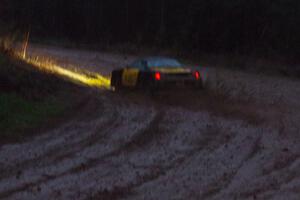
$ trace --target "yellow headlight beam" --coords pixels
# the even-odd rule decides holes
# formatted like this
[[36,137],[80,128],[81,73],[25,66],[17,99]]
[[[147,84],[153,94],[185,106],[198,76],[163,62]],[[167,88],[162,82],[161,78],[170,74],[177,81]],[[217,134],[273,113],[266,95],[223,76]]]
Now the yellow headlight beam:
[[87,71],[83,72],[82,70],[73,70],[67,69],[57,64],[50,59],[45,58],[33,57],[27,57],[22,53],[17,53],[18,58],[38,68],[38,69],[50,72],[67,78],[71,80],[71,81],[80,82],[80,83],[91,87],[95,87],[107,89],[110,89],[110,79],[109,77],[105,77],[98,73],[95,73]]

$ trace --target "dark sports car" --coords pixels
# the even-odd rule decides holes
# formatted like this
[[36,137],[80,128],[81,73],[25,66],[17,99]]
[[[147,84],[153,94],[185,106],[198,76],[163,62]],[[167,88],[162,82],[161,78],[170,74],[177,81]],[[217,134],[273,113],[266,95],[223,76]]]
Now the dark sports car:
[[136,88],[147,89],[151,90],[160,88],[181,87],[186,87],[201,88],[203,84],[203,80],[199,71],[186,67],[179,62],[175,59],[163,57],[149,57],[147,58],[140,58],[124,68],[119,69],[112,71],[111,82],[111,86],[117,90],[123,88]]

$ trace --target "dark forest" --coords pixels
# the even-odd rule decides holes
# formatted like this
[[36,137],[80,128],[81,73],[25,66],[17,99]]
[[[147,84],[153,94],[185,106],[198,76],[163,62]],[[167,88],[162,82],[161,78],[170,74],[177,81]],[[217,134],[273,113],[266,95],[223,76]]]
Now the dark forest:
[[216,0],[141,0],[91,0],[87,1],[79,0],[2,0],[0,11],[1,13],[2,26],[6,27],[10,23],[10,30],[22,32],[31,31],[32,37],[43,38],[64,39],[75,42],[99,44],[108,44],[131,43],[144,46],[152,46],[184,50],[186,52],[226,53],[276,55],[280,54],[296,57],[300,52],[300,0],[236,0],[232,1]]

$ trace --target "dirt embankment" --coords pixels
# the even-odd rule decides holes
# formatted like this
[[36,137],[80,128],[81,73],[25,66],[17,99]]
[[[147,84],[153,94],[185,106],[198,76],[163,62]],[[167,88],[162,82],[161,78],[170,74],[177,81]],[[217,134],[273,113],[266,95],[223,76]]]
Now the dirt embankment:
[[[175,95],[164,95],[153,98],[145,95],[132,93],[114,93],[106,90],[88,89],[87,100],[81,107],[80,114],[71,121],[30,141],[22,143],[2,146],[0,150],[0,198],[9,199],[298,199],[300,186],[300,168],[299,125],[299,82],[292,80],[254,75],[211,68],[209,72],[209,91],[199,94],[181,92]],[[35,47],[32,52],[50,56],[63,64],[67,61],[73,65],[105,74],[114,68],[127,62],[122,55],[51,48]],[[132,60],[135,56],[126,56]]]
[[86,93],[83,87],[75,85],[68,81],[64,80],[53,74],[40,71],[25,63],[17,60],[10,56],[1,52],[0,53],[0,134],[1,139],[0,144],[13,141],[22,140],[32,134],[33,130],[40,129],[40,131],[46,130],[50,127],[57,127],[57,125],[67,121],[69,114],[74,108],[78,106],[83,99],[84,95],[80,96],[76,94],[80,92]]

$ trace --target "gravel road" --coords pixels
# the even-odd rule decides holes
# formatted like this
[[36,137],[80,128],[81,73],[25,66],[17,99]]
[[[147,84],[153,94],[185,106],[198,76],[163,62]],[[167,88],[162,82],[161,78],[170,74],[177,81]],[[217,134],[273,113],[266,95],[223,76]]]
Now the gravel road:
[[[86,101],[78,112],[77,117],[55,129],[41,134],[24,143],[4,145],[0,147],[0,199],[85,199],[207,199],[293,199],[298,200],[300,196],[300,102],[300,81],[226,70],[212,67],[209,70],[208,90],[202,93],[180,92],[176,95],[166,94],[155,97],[137,93],[115,93],[111,91],[92,88],[88,88]],[[110,71],[133,60],[136,56],[67,49],[54,47],[35,46],[30,48],[30,54],[50,57],[63,66],[71,65],[108,76]]]

